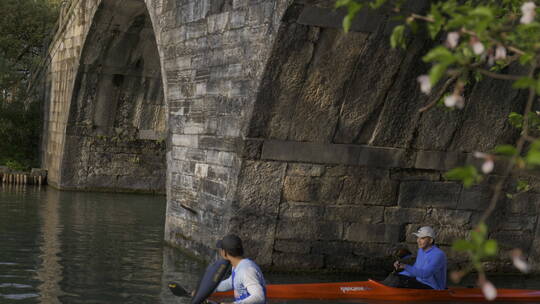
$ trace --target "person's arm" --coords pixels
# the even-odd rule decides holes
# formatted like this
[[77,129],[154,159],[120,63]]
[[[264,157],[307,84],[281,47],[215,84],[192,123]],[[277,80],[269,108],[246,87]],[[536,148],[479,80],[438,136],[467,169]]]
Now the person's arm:
[[220,292],[228,291],[233,289],[232,282],[232,278],[230,275],[227,279],[220,282],[215,291]]
[[235,301],[234,304],[257,304],[265,302],[265,297],[263,287],[259,280],[257,271],[253,268],[249,267],[244,273],[243,284],[247,290],[250,295],[246,298],[239,301]]
[[421,267],[417,266],[405,265],[404,269],[409,273],[415,277],[425,279],[430,277],[446,263],[446,261],[444,253],[441,253],[429,258],[427,263]]

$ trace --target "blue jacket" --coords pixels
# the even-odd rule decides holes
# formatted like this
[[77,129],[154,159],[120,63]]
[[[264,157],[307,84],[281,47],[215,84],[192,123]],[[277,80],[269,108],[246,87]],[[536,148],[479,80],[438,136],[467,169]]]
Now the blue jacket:
[[399,274],[415,277],[417,281],[428,285],[437,290],[446,289],[447,269],[447,259],[445,253],[435,245],[425,251],[422,249],[418,250],[418,255],[413,266],[406,265],[404,270]]

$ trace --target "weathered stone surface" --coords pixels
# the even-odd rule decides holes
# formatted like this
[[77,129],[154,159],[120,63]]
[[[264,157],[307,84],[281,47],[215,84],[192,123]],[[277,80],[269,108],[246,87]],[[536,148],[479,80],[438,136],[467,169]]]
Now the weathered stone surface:
[[296,219],[311,219],[315,221],[319,220],[323,217],[324,211],[324,207],[318,204],[304,203],[283,202],[280,206],[280,212],[279,214],[281,219],[287,218]]
[[415,162],[414,167],[420,169],[427,169],[443,171],[447,171],[456,167],[464,165],[467,155],[463,153],[455,152],[426,151],[418,151]]
[[323,267],[324,263],[324,255],[314,255],[312,254],[308,255],[302,254],[280,253],[275,253],[272,264],[275,268],[288,271],[298,269],[319,269]]
[[327,207],[325,211],[324,217],[326,220],[330,220],[348,222],[370,223],[374,224],[383,222],[383,218],[384,206],[356,206],[358,205],[350,206],[344,206],[340,205],[336,206]]
[[390,178],[394,180],[407,181],[413,180],[434,181],[441,181],[441,175],[440,171],[428,170],[406,169],[390,169]]
[[486,209],[489,205],[493,193],[492,189],[489,184],[481,184],[483,185],[473,186],[469,188],[465,188],[462,190],[457,208],[467,210],[474,210],[481,211]]
[[316,183],[314,183],[311,177],[301,177],[287,176],[284,183],[283,194],[285,200],[294,201],[305,202],[314,201],[316,198]]
[[434,209],[430,209],[429,208],[423,223],[436,226],[447,226],[453,225],[462,227],[462,229],[466,227],[470,227],[472,215],[472,212],[468,211],[433,208]]
[[427,210],[423,208],[413,208],[391,207],[386,207],[384,210],[384,221],[387,223],[396,224],[400,225],[410,223],[423,223],[427,213]]
[[[270,264],[272,260],[272,251],[276,228],[276,223],[275,219],[279,213],[279,206],[281,194],[281,187],[286,169],[286,165],[278,163],[250,161],[245,161],[241,170],[237,198],[232,207],[237,211],[232,219],[234,223],[231,228],[246,233],[246,238],[256,244],[252,249],[261,264]],[[243,181],[249,179],[249,183]]]
[[[364,44],[367,35],[359,33],[345,33],[339,29],[326,29],[320,33],[317,43],[319,47],[315,49],[315,53],[312,57],[305,80],[295,105],[293,121],[288,138],[295,141],[330,142],[335,131],[335,127],[339,116],[339,105],[335,101],[343,98],[344,88],[346,81],[354,71],[356,59],[363,49],[355,46]],[[328,76],[332,71],[337,69],[343,72],[334,75],[331,82]]]
[[308,254],[309,253],[311,249],[309,245],[302,241],[284,240],[276,240],[275,244],[274,245],[274,250],[279,252],[288,253]]
[[535,238],[533,233],[529,231],[517,231],[501,231],[490,234],[490,238],[494,238],[498,241],[501,248],[507,250],[515,248],[519,248],[527,252],[528,252],[532,245]]
[[395,243],[399,242],[400,235],[401,233],[401,229],[399,225],[385,224],[371,224],[353,223],[346,228],[345,233],[345,240],[356,242],[365,242],[388,243]]
[[290,176],[305,176],[318,177],[322,175],[325,171],[325,167],[321,165],[303,164],[299,164],[293,163],[288,166],[287,171],[287,175]]
[[391,206],[397,204],[397,197],[398,183],[389,179],[385,173],[377,172],[370,173],[360,170],[359,175],[355,176],[347,176],[344,180],[342,189],[338,199],[338,204],[371,204]]
[[449,208],[456,208],[457,206],[461,190],[461,186],[459,184],[450,182],[435,182],[413,181],[408,182],[402,182],[399,191],[399,199],[398,206],[407,208],[414,207],[426,207]]
[[343,233],[343,223],[339,222],[317,222],[310,220],[302,219],[304,220],[293,220],[285,219],[280,221],[279,220],[276,237],[283,239],[292,239],[313,240],[341,240]]

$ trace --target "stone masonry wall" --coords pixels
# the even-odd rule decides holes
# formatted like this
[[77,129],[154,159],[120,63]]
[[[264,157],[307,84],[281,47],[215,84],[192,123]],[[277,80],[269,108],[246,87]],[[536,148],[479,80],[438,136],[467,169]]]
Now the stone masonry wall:
[[[438,243],[446,250],[453,239],[463,236],[476,221],[488,200],[490,186],[497,177],[498,170],[481,185],[468,189],[442,178],[443,172],[472,159],[471,152],[514,141],[518,133],[506,121],[506,112],[523,110],[523,96],[501,80],[470,85],[466,108],[462,111],[449,111],[439,108],[422,114],[417,111],[430,100],[419,92],[415,78],[429,69],[419,58],[429,46],[423,36],[412,38],[407,52],[389,49],[388,38],[392,23],[387,12],[363,13],[353,24],[353,32],[345,35],[340,29],[341,14],[333,10],[331,0],[144,0],[151,22],[145,21],[145,31],[154,33],[156,44],[144,44],[151,49],[136,47],[134,35],[124,41],[110,40],[125,46],[113,54],[113,63],[132,58],[143,58],[146,66],[156,67],[159,55],[160,74],[138,69],[136,59],[100,75],[98,57],[108,53],[101,38],[131,31],[114,31],[115,22],[124,27],[140,20],[128,13],[143,2],[136,0],[77,0],[51,48],[50,83],[43,157],[52,184],[61,187],[65,181],[76,180],[79,188],[95,182],[90,174],[118,175],[113,167],[127,166],[147,174],[160,171],[161,151],[165,150],[167,207],[165,241],[207,258],[216,253],[212,247],[217,238],[230,231],[242,234],[251,257],[266,267],[281,269],[341,269],[365,271],[380,269],[395,243],[412,243],[410,232],[422,224],[433,224],[439,231]],[[505,247],[522,247],[536,263],[540,257],[538,214],[538,177],[530,175],[534,190],[511,201],[504,199],[490,222],[493,234]],[[112,23],[97,22],[98,28],[91,28],[104,4],[124,9],[106,11]],[[148,125],[137,124],[133,108],[156,114]],[[123,94],[137,90],[130,98],[94,98],[104,91],[106,95]],[[423,10],[427,1],[410,1],[409,9]],[[135,156],[149,150],[145,167]],[[453,264],[462,262],[462,257],[451,255]],[[73,169],[91,166],[91,173]],[[146,102],[131,106],[141,95]],[[160,133],[166,134],[164,143],[156,139]],[[163,87],[163,103],[160,98],[159,78]],[[113,104],[98,105],[105,100],[113,100]],[[496,267],[506,267],[502,258]]]
[[[506,115],[512,111],[522,111],[525,99],[523,94],[512,89],[509,82],[497,81],[483,82],[470,87],[465,109],[458,112],[437,108],[423,114],[417,111],[431,100],[420,92],[415,78],[429,69],[420,59],[428,46],[426,37],[418,36],[411,40],[407,51],[392,50],[388,45],[389,23],[386,14],[372,16],[371,27],[359,25],[360,31],[344,34],[339,28],[339,23],[331,23],[333,10],[296,2],[285,15],[265,71],[248,131],[247,150],[240,174],[236,199],[233,203],[232,229],[242,234],[258,262],[275,269],[338,269],[370,272],[390,268],[390,251],[399,243],[415,249],[415,238],[410,234],[422,225],[433,225],[438,232],[437,242],[449,255],[452,268],[464,262],[464,257],[450,251],[450,246],[455,239],[465,237],[489,202],[492,185],[497,178],[498,170],[480,185],[465,190],[461,184],[445,180],[442,175],[450,169],[466,162],[480,164],[471,156],[474,151],[488,151],[497,144],[514,142],[518,132],[507,123]],[[532,263],[539,262],[538,232],[539,178],[528,176],[535,189],[514,199],[501,199],[497,213],[489,221],[492,236],[499,240],[503,250],[493,269],[509,269],[506,249],[518,247],[529,253]]]

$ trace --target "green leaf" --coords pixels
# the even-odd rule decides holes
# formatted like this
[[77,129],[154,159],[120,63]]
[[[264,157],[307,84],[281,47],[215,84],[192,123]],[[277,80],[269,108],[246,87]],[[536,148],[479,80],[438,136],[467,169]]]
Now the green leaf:
[[386,3],[387,0],[376,0],[375,2],[371,3],[370,2],[370,6],[372,9],[376,9],[380,7],[385,3]]
[[540,165],[540,151],[534,150],[529,150],[525,158],[525,161],[530,165]]
[[337,0],[335,6],[335,8],[343,7],[344,6],[348,6],[348,5],[351,1],[355,1],[353,0]]
[[489,256],[493,256],[497,254],[498,249],[498,245],[497,241],[490,239],[491,240],[487,240],[484,244],[484,246],[483,250],[485,254]]
[[443,63],[448,65],[454,63],[456,60],[454,54],[444,46],[439,46],[431,50],[422,58],[424,62],[431,62],[435,61],[439,63]]
[[453,242],[452,247],[453,250],[460,251],[470,251],[474,249],[474,245],[470,242],[469,241],[460,239]]
[[459,167],[453,169],[446,173],[444,177],[449,180],[457,180],[462,181],[465,188],[467,188],[480,181],[482,178],[475,167],[471,165],[467,166]]
[[510,145],[498,145],[493,149],[493,153],[508,156],[512,156],[516,154],[517,153],[517,149],[514,146]]
[[509,115],[509,122],[515,127],[520,129],[523,125],[523,115],[519,114],[515,112],[511,112]]
[[532,61],[533,57],[534,59],[534,54],[529,53],[525,53],[519,57],[519,61],[521,65],[525,65]]
[[529,77],[522,77],[513,83],[512,87],[518,89],[522,89],[529,88],[535,86],[536,86],[536,84],[535,80]]
[[474,230],[477,231],[482,234],[484,238],[487,236],[488,228],[486,224],[482,222],[476,226]]
[[447,65],[443,64],[436,64],[430,69],[429,73],[430,81],[432,86],[435,86],[445,73],[447,68]]
[[394,28],[390,38],[391,47],[393,48],[400,47],[405,48],[405,41],[404,37],[405,27],[404,25],[399,25]]
[[518,182],[516,188],[518,192],[525,192],[530,190],[531,188],[531,187],[527,181],[522,180],[518,180]]

